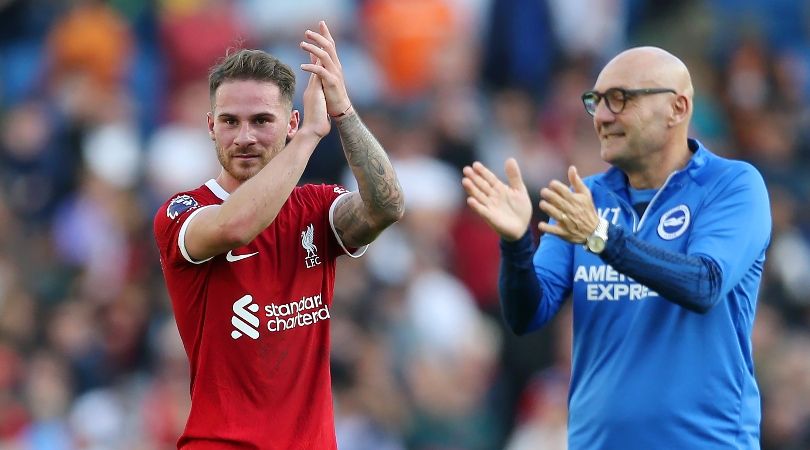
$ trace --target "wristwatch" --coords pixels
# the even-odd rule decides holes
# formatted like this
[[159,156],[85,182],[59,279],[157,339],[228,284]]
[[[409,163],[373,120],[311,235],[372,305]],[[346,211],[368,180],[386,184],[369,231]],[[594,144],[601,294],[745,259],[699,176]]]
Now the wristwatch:
[[606,219],[600,217],[599,222],[593,233],[586,238],[585,246],[588,251],[595,254],[600,254],[605,248],[608,237],[607,233],[609,224]]

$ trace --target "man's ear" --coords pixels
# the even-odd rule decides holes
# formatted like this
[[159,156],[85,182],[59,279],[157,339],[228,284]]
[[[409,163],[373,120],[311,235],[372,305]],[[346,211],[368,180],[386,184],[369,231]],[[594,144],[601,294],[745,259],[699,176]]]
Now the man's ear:
[[300,120],[300,114],[298,110],[292,110],[289,123],[288,122],[287,136],[286,141],[288,142],[294,137],[297,132],[299,128]]
[[672,103],[672,111],[669,123],[670,126],[675,126],[689,119],[691,113],[692,105],[690,98],[685,95],[677,95],[675,99]]
[[207,120],[207,124],[209,136],[211,140],[215,140],[215,137],[213,129],[214,127],[214,123],[213,112],[209,112],[206,114]]

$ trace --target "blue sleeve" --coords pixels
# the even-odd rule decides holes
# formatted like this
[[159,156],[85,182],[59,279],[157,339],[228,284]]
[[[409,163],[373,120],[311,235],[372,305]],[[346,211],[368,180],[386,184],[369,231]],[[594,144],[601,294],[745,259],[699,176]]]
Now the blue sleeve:
[[546,234],[541,238],[539,247],[532,258],[531,232],[527,232],[520,240],[513,242],[501,241],[501,265],[499,277],[499,290],[503,315],[513,332],[519,335],[538,329],[554,316],[571,290],[572,280],[571,276],[572,252],[572,245],[554,235]]
[[611,224],[608,231],[609,240],[600,258],[619,272],[643,284],[665,298],[690,310],[703,313],[709,310],[720,298],[719,293],[721,282],[721,275],[717,266],[711,259],[700,256],[692,256],[662,249],[644,241],[624,231],[622,227]]
[[[573,283],[573,273],[574,245],[555,235],[547,233],[542,236],[533,260],[536,276],[542,288],[542,294],[541,301],[529,326],[529,331],[537,329],[544,325],[553,318],[571,292]],[[549,222],[555,224],[555,220]]]
[[722,283],[718,295],[723,297],[733,288],[738,285],[755,261],[764,257],[764,253],[770,241],[772,223],[768,193],[764,181],[758,171],[748,163],[737,162],[734,171],[726,177],[730,180],[724,188],[715,190],[712,198],[706,198],[703,213],[694,218],[694,223],[688,245],[688,254],[710,259],[717,265],[722,276]]
[[502,313],[505,320],[514,333],[518,335],[525,334],[542,296],[542,289],[535,275],[532,263],[533,246],[531,232],[527,231],[520,240],[511,242],[501,239],[500,243],[501,255],[501,260],[499,276],[499,289]]
[[[749,169],[731,176],[725,187],[714,190],[714,194],[705,198],[700,213],[693,223],[686,254],[662,249],[639,239],[615,225],[610,225],[608,244],[600,257],[618,271],[653,289],[665,298],[690,310],[705,313],[738,284],[746,272],[763,253],[769,241],[770,231],[770,214],[767,192],[761,177],[752,167],[746,165]],[[758,220],[745,220],[749,216]]]

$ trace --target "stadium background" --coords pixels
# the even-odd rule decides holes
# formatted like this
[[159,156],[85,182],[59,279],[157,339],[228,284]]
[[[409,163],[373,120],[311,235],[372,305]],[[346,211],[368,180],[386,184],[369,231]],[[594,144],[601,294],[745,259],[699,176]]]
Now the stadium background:
[[[354,105],[389,152],[405,189],[408,213],[402,222],[383,234],[362,260],[340,262],[333,312],[333,371],[338,439],[342,450],[451,449],[563,449],[571,317],[564,311],[547,330],[517,340],[506,331],[498,317],[496,286],[498,255],[496,238],[464,208],[459,168],[477,158],[499,168],[507,155],[519,158],[532,193],[575,163],[585,175],[602,170],[592,126],[578,99],[608,57],[631,45],[655,44],[673,51],[690,66],[697,92],[692,134],[718,153],[754,162],[766,177],[772,197],[774,227],[754,336],[757,370],[763,398],[763,450],[810,450],[810,96],[810,3],[803,0],[265,0],[4,0],[0,2],[0,449],[173,449],[188,410],[188,370],[168,302],[151,233],[151,221],[157,206],[174,192],[196,186],[217,174],[217,163],[204,125],[207,100],[206,70],[227,46],[265,47],[295,68],[306,56],[296,47],[305,29],[325,17],[333,28]],[[345,182],[348,177],[335,133],[323,141],[304,176],[307,181]]]

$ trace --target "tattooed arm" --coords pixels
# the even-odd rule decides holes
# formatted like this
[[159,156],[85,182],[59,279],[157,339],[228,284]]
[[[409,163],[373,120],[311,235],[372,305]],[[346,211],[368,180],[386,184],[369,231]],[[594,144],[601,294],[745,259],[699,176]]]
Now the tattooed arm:
[[362,122],[355,112],[351,112],[337,120],[337,126],[347,160],[359,186],[359,191],[343,197],[335,208],[334,219],[335,228],[346,246],[357,247],[371,243],[383,229],[402,218],[404,210],[403,193],[393,168],[383,148]]
[[402,217],[404,209],[402,190],[392,166],[383,148],[362,122],[352,107],[346,91],[342,68],[336,50],[335,42],[325,22],[321,20],[318,31],[305,30],[305,41],[300,42],[301,48],[310,54],[310,64],[302,64],[302,69],[316,75],[321,79],[328,113],[336,123],[347,160],[358,183],[359,191],[342,197],[335,208],[333,222],[341,241],[348,247],[359,247],[372,242],[381,231]]

